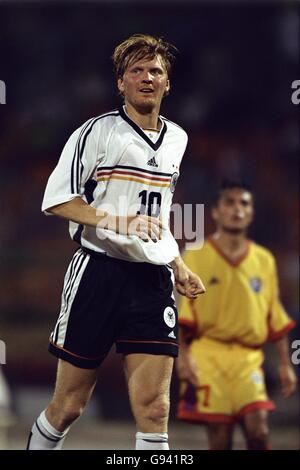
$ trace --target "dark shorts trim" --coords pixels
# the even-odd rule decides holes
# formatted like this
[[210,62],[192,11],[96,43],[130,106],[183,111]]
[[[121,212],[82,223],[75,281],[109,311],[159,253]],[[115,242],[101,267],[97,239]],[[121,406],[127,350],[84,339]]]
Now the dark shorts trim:
[[94,369],[100,366],[104,359],[105,359],[106,355],[98,358],[86,358],[82,356],[77,355],[61,347],[54,345],[50,342],[48,346],[48,351],[53,355],[58,358],[66,361],[77,367],[87,369]]
[[243,417],[247,414],[255,410],[262,409],[272,411],[276,409],[275,403],[271,400],[261,400],[263,401],[258,401],[249,403],[241,408],[237,414],[236,415],[237,419]]
[[136,341],[124,340],[120,341],[116,340],[116,352],[124,354],[133,354],[135,353],[155,355],[167,355],[173,357],[178,357],[178,344],[171,342],[147,341]]
[[230,424],[235,422],[235,419],[233,415],[229,415],[218,413],[200,413],[196,411],[186,410],[180,408],[177,414],[177,419],[188,422],[197,423],[204,423],[208,424],[212,423],[225,424]]

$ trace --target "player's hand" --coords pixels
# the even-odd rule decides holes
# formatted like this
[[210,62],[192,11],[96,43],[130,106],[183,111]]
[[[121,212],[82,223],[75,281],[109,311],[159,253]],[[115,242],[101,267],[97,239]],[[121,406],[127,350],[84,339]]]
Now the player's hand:
[[146,242],[150,241],[157,242],[161,237],[161,232],[163,227],[161,222],[158,218],[152,217],[145,215],[133,215],[135,216],[121,217],[123,216],[116,217],[117,221],[117,233],[128,235],[137,235],[141,239]]
[[184,351],[180,347],[179,355],[176,361],[176,367],[178,378],[183,381],[186,381],[190,383],[195,387],[199,387],[198,369],[197,365],[195,361],[189,352],[184,350]]
[[178,293],[187,297],[191,299],[195,299],[200,294],[205,293],[205,289],[204,285],[198,275],[192,272],[185,264],[181,258],[176,258],[171,264],[174,273],[175,279],[175,286]]
[[281,390],[284,397],[287,398],[293,394],[295,392],[297,384],[297,378],[293,368],[290,364],[286,364],[284,365],[280,365],[279,368],[279,375],[281,386]]

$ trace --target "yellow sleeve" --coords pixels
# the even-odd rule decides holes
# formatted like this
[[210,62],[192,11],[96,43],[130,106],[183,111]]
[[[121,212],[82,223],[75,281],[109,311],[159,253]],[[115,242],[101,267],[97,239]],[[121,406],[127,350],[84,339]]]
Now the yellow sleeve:
[[[194,300],[188,298],[182,295],[179,295],[178,302],[179,321],[179,325],[185,327],[189,332],[193,336],[195,336],[197,331],[197,321],[193,306]],[[193,256],[194,252],[193,250],[188,250],[183,253],[182,258],[185,263],[191,271],[196,272],[195,263],[195,257]]]
[[278,278],[276,264],[275,260],[272,256],[271,287],[272,285],[271,298],[271,302],[269,316],[269,330],[268,341],[276,341],[286,334],[290,330],[295,326],[295,322],[289,317],[281,303],[279,297]]

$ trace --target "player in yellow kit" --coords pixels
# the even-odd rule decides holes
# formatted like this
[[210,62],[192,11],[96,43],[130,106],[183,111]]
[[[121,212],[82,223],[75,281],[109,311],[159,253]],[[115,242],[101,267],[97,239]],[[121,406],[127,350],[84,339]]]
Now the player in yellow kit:
[[180,316],[181,344],[177,367],[180,383],[180,399],[178,407],[178,415],[180,419],[207,424],[209,447],[213,450],[231,449],[234,423],[241,422],[249,450],[270,449],[268,434],[267,413],[275,407],[268,397],[266,392],[262,365],[264,358],[262,347],[266,341],[274,341],[279,357],[279,374],[283,395],[288,398],[296,389],[296,377],[289,360],[288,351],[287,333],[294,325],[294,321],[289,318],[278,298],[276,265],[273,255],[265,248],[247,239],[246,234],[254,213],[252,192],[248,186],[240,182],[224,181],[212,208],[212,215],[217,227],[216,232],[205,241],[203,248],[196,250],[190,250],[185,253],[184,260],[191,270],[200,276],[207,288],[206,296],[192,300],[183,298],[179,310]]

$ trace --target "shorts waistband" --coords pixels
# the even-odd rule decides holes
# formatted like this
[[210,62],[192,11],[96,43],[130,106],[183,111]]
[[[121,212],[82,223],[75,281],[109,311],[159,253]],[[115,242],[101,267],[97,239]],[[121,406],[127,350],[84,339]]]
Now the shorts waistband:
[[105,252],[98,252],[94,250],[89,249],[85,247],[81,247],[81,250],[85,253],[89,254],[90,255],[92,259],[107,260],[107,261],[116,263],[121,264],[125,266],[130,266],[140,264],[145,264],[143,263],[136,263],[132,261],[123,260],[115,257],[110,256]]
[[[125,260],[110,256],[105,252],[98,252],[94,250],[89,249],[85,247],[81,246],[81,250],[85,253],[86,253],[90,255],[92,259],[97,259],[106,260],[120,264],[124,266],[134,267],[133,269],[135,269],[135,267],[139,266],[143,269],[143,267],[150,267],[150,269],[155,270],[161,269],[162,268],[167,266],[165,265],[158,265],[150,263],[144,262],[140,262]],[[169,266],[169,270],[172,269]]]
[[94,250],[89,249],[85,247],[81,247],[81,249],[84,253],[88,254],[93,258],[102,258],[100,259],[108,258],[108,257],[107,253],[103,252],[104,253],[94,251]]

